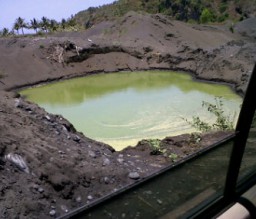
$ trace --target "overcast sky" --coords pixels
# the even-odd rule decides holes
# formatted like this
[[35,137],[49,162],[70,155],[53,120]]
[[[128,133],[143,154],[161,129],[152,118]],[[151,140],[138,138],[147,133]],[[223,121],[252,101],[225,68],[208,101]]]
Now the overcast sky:
[[35,18],[39,20],[44,16],[50,19],[54,19],[60,22],[62,18],[67,18],[79,12],[79,11],[87,9],[89,7],[94,7],[114,2],[114,0],[0,0],[0,11],[1,9],[0,18],[0,30],[5,27],[12,29],[13,25],[15,21],[18,17],[23,17],[28,23],[31,19]]

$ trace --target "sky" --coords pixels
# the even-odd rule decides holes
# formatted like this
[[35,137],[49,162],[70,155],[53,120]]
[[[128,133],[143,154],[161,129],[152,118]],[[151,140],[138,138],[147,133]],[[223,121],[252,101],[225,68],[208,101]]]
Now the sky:
[[0,0],[0,11],[1,9],[0,18],[0,30],[5,27],[11,30],[15,21],[19,17],[24,18],[27,23],[32,19],[35,18],[39,20],[44,16],[50,19],[54,19],[60,22],[62,18],[68,18],[72,15],[74,15],[80,11],[84,10],[90,7],[95,7],[114,2],[114,0]]

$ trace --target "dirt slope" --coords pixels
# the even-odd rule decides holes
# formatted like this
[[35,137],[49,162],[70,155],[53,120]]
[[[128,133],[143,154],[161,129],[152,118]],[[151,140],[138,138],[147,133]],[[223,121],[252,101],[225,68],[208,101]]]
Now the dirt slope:
[[[245,81],[253,67],[256,52],[255,41],[253,38],[243,37],[238,33],[233,33],[217,26],[205,26],[191,25],[177,21],[171,20],[161,15],[144,15],[131,12],[116,21],[102,23],[92,28],[85,32],[63,33],[41,37],[30,38],[32,37],[22,38],[0,39],[0,71],[3,78],[1,79],[0,88],[7,89],[59,78],[75,76],[92,72],[104,71],[106,72],[111,71],[160,68],[182,70],[192,72],[197,76],[204,79],[235,83],[240,89],[244,90]],[[59,55],[63,55],[61,61],[56,57]]]

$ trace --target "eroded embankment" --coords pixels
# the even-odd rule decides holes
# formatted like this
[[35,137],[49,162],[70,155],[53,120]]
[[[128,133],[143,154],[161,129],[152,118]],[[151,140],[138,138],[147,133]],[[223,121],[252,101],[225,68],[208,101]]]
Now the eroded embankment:
[[2,77],[0,85],[1,89],[11,89],[15,88],[63,78],[75,77],[97,72],[113,72],[126,70],[131,71],[137,70],[164,69],[183,71],[193,73],[197,78],[222,82],[228,82],[236,85],[236,89],[241,92],[245,90],[246,84],[256,58],[255,40],[250,39],[216,26],[206,26],[192,25],[172,20],[167,17],[160,15],[144,15],[133,13],[129,13],[125,16],[115,21],[102,23],[84,32],[62,33],[40,37],[30,38],[8,38],[0,40],[0,73]]

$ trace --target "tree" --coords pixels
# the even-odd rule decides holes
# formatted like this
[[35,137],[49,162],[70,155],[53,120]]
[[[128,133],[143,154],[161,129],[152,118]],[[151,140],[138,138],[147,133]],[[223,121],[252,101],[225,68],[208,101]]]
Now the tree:
[[19,16],[16,20],[15,24],[14,25],[16,28],[19,27],[18,29],[20,29],[21,27],[22,31],[23,36],[24,34],[24,28],[27,28],[27,23],[26,25],[25,19],[24,19],[20,17]]
[[18,23],[16,22],[15,22],[13,27],[14,31],[15,29],[18,35],[19,33],[19,31],[20,27]]
[[30,20],[30,28],[34,29],[37,34],[37,30],[40,26],[38,21],[34,18],[32,19],[34,20]]
[[9,29],[7,28],[3,28],[2,32],[2,36],[8,36],[9,34]]
[[210,10],[206,8],[204,8],[201,14],[200,18],[200,22],[203,23],[213,22],[215,20],[212,12],[210,12]]
[[64,18],[61,20],[61,26],[63,30],[66,28],[67,22]]
[[43,29],[46,33],[48,31],[49,23],[49,19],[43,16],[41,20],[40,27],[41,25],[42,31]]
[[51,18],[49,25],[50,30],[53,32],[57,30],[58,28],[58,22],[56,20],[52,19]]
[[68,26],[73,27],[75,27],[77,23],[76,22],[75,18],[72,16],[71,15],[71,19],[70,17],[67,21]]

